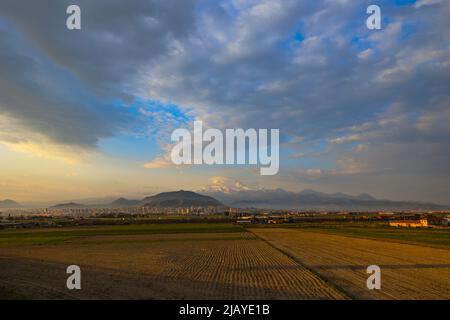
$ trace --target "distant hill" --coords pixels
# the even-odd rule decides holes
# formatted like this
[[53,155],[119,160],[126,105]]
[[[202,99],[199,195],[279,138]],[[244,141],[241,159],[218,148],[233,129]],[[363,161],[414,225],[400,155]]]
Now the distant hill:
[[355,196],[342,193],[329,194],[308,189],[300,192],[291,192],[281,189],[274,189],[272,190],[264,189],[260,190],[237,191],[228,193],[216,192],[211,192],[207,194],[218,199],[227,205],[238,207],[251,207],[262,208],[285,209],[291,209],[340,210],[445,210],[450,209],[450,205],[441,205],[429,202],[409,201],[397,201],[377,199],[370,195],[365,193]]
[[75,202],[70,202],[58,204],[49,208],[56,209],[87,208],[115,208],[138,207],[158,207],[162,208],[175,207],[185,207],[212,206],[216,207],[223,206],[219,201],[209,196],[201,195],[194,192],[180,190],[182,191],[160,193],[156,195],[147,197],[141,200],[134,200],[121,197],[109,203],[103,204],[93,204],[87,205]]
[[162,193],[152,196],[144,198],[139,204],[140,206],[151,207],[159,207],[163,208],[172,207],[180,207],[203,206],[203,207],[210,206],[217,207],[224,206],[220,202],[212,197],[203,195],[190,191],[179,190],[181,191],[170,192],[166,192]]
[[13,200],[9,199],[4,199],[6,200],[0,200],[0,208],[19,208],[23,207],[22,205]]
[[71,202],[67,203],[63,203],[55,205],[49,208],[56,209],[63,209],[80,208],[86,208],[87,206],[82,204]]
[[137,205],[142,201],[138,200],[132,200],[124,198],[119,198],[107,205],[105,206],[112,207],[129,207]]
[[[109,203],[96,205],[86,205],[75,202],[62,203],[51,207],[56,209],[79,208],[114,208],[139,207],[171,208],[184,207],[217,207],[228,206],[246,208],[288,209],[323,210],[450,210],[450,205],[442,205],[429,202],[411,201],[395,201],[383,199],[378,199],[366,193],[362,193],[355,196],[342,193],[325,193],[307,189],[300,192],[290,192],[280,188],[276,189],[244,190],[227,192],[215,191],[206,192],[206,195],[184,190],[161,193],[138,200],[119,198]],[[9,208],[21,206],[17,203],[13,204],[8,200],[0,201],[0,208],[6,208],[1,204],[6,202]]]

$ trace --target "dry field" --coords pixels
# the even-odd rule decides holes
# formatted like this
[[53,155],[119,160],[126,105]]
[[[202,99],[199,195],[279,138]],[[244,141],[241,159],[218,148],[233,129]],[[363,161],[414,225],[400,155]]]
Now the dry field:
[[[34,245],[0,245],[0,297],[49,299],[74,298],[88,299],[92,298],[103,299],[343,299],[344,295],[295,261],[248,232],[236,232],[232,233],[185,233],[171,234],[94,236],[80,237],[60,242]],[[72,264],[80,265],[82,272],[82,290],[69,291],[65,288],[66,278],[65,268]]]
[[[354,298],[367,299],[450,299],[450,250],[427,247],[423,246],[343,236],[292,229],[271,228],[265,229],[254,228],[253,232],[313,271],[332,282]],[[367,275],[366,268],[370,265],[378,265],[381,269],[381,290],[368,290],[366,286]]]

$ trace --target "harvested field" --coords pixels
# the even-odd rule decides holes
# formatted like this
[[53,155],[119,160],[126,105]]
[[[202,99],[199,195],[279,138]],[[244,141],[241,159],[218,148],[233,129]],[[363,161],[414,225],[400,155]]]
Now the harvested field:
[[[252,232],[315,272],[330,281],[353,297],[363,299],[450,299],[450,250],[378,240],[359,238],[293,229],[271,228],[254,228]],[[366,268],[370,265],[378,265],[381,269],[381,290],[368,290],[366,286],[367,275]]]
[[[187,233],[127,235],[128,234],[73,237],[69,236],[55,242],[47,243],[29,244],[19,240],[17,245],[0,245],[0,298],[13,298],[22,297],[42,299],[62,299],[67,298],[96,299],[341,299],[345,296],[298,263],[248,232],[236,232],[226,233]],[[82,272],[82,290],[69,291],[65,287],[67,276],[65,272],[66,267],[72,264],[80,265]]]

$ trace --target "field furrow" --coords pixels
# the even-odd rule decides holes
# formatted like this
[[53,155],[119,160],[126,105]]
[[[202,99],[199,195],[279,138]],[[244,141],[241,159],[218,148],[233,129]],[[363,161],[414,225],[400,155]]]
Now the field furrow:
[[[0,262],[3,272],[0,276],[0,286],[13,287],[19,294],[30,292],[38,298],[49,295],[47,289],[58,284],[52,296],[78,298],[199,299],[340,299],[346,297],[295,261],[248,232],[229,233],[138,235],[125,235],[82,237],[56,244],[3,246],[0,252]],[[65,265],[78,264],[82,270],[83,290],[65,295]],[[16,279],[18,284],[29,283],[35,290],[24,290],[23,285],[14,286],[9,279]],[[18,272],[10,273],[10,270],[19,266],[28,273],[21,276]],[[46,290],[39,288],[39,283],[51,283]]]
[[[296,229],[266,228],[256,228],[251,231],[275,247],[293,257],[307,267],[330,281],[353,297],[365,299],[450,299],[450,250],[378,240],[342,236]],[[369,265],[378,265],[381,269],[381,290],[368,290],[366,284],[368,276],[366,270]]]

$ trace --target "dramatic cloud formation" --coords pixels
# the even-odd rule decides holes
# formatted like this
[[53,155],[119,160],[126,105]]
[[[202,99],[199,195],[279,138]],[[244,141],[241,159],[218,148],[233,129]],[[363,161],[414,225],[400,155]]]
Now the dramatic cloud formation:
[[157,57],[169,55],[178,39],[185,37],[193,26],[193,14],[192,1],[183,1],[178,6],[169,5],[164,1],[132,1],[126,5],[121,1],[77,1],[83,11],[83,31],[71,32],[65,28],[65,10],[71,1],[8,1],[0,3],[0,68],[2,76],[0,86],[0,112],[16,119],[30,131],[41,133],[55,143],[95,148],[100,139],[114,135],[119,130],[128,130],[141,120],[119,106],[134,102],[134,95],[138,90],[135,82],[141,67]]
[[[189,127],[192,119],[202,119],[207,126],[222,128],[280,128],[282,160],[279,175],[270,179],[259,177],[250,168],[245,177],[257,186],[294,189],[313,187],[324,191],[369,192],[382,197],[450,202],[450,88],[450,2],[433,0],[382,0],[377,3],[382,9],[382,30],[368,30],[365,23],[369,1],[230,0],[226,1],[187,0],[174,2],[165,0],[97,1],[2,1],[0,7],[0,142],[17,151],[74,162],[81,161],[90,154],[102,153],[102,142],[113,137],[122,142],[110,148],[116,153],[135,153],[130,138],[148,142],[151,152],[139,151],[139,167],[146,171],[175,170],[168,157],[171,129],[178,127]],[[77,3],[82,9],[82,31],[70,31],[65,28],[66,6]],[[225,185],[242,175],[242,168],[201,168],[211,177],[229,177]],[[191,178],[195,180],[197,172],[193,170]]]
[[[279,127],[286,142],[300,140],[298,147],[302,152],[295,151],[287,158],[304,160],[296,163],[313,168],[296,169],[285,162],[284,170],[301,172],[300,181],[311,178],[320,179],[327,175],[344,180],[342,175],[352,175],[355,182],[363,177],[389,173],[388,181],[399,189],[404,188],[405,179],[399,175],[409,175],[411,183],[432,187],[435,178],[444,177],[448,180],[449,172],[446,163],[450,161],[450,135],[446,123],[450,106],[450,29],[447,18],[450,12],[450,4],[442,2],[422,2],[415,5],[403,5],[385,1],[380,4],[385,17],[383,30],[375,32],[366,29],[364,24],[366,3],[329,1],[318,2],[282,1],[259,1],[255,2],[243,2],[205,8],[205,12],[198,17],[201,28],[190,38],[170,60],[162,59],[160,63],[149,71],[149,95],[162,100],[166,99],[194,107],[212,126],[227,127]],[[316,166],[311,159],[321,158],[335,159],[333,168],[322,168],[319,160]],[[448,199],[448,184],[434,195],[441,201]]]

